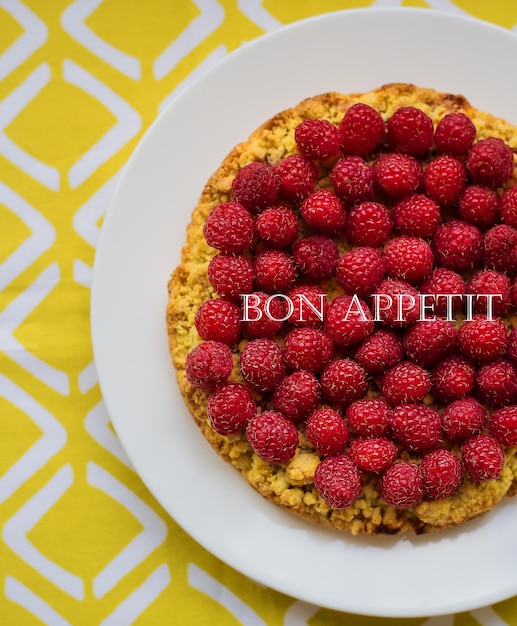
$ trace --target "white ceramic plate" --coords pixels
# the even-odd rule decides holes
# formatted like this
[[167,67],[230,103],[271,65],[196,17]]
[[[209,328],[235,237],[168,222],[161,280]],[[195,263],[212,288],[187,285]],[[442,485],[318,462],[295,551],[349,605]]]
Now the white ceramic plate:
[[508,73],[517,54],[517,38],[507,31],[479,22],[429,10],[399,9],[349,10],[299,22],[247,44],[178,95],[144,138],[128,163],[105,220],[95,264],[92,300],[92,328],[95,356],[104,398],[118,434],[138,473],[164,508],[198,542],[229,565],[261,583],[295,597],[328,608],[376,616],[423,616],[456,612],[489,604],[517,593],[517,532],[517,500],[510,500],[486,516],[461,528],[427,536],[394,538],[355,538],[312,526],[270,504],[247,485],[238,473],[215,454],[195,427],[181,400],[169,358],[165,325],[166,285],[170,272],[178,263],[188,220],[204,184],[230,149],[270,116],[306,97],[331,90],[346,92],[366,91],[386,83],[400,81],[465,95],[475,106],[517,123],[517,86]]

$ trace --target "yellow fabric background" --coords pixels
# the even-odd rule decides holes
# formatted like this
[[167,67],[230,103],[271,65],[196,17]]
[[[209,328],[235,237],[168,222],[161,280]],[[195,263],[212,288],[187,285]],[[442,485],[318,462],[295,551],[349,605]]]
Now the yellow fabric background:
[[[512,0],[452,0],[381,2],[363,0],[135,0],[0,0],[0,528],[0,624],[8,626],[50,625],[236,625],[385,626],[403,621],[347,615],[312,607],[255,584],[202,549],[167,516],[139,480],[112,432],[95,376],[89,329],[89,295],[94,253],[103,214],[118,173],[172,91],[192,74],[271,28],[323,12],[375,4],[428,7],[464,12],[511,29],[517,26],[517,4]],[[502,624],[517,625],[517,597],[496,606],[445,618],[404,620],[408,625],[461,626]],[[160,65],[158,58],[202,16],[210,26],[198,44],[183,49],[174,63]]]

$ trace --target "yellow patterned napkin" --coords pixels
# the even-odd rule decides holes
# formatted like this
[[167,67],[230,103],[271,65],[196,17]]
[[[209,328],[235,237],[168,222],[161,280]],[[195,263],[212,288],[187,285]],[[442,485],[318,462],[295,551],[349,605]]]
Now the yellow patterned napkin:
[[[511,29],[517,24],[517,3],[511,0],[486,3],[467,0],[357,1],[329,0],[79,0],[0,0],[0,525],[0,625],[5,626],[76,626],[173,625],[264,626],[387,626],[395,621],[341,614],[299,602],[250,581],[202,549],[166,515],[136,476],[112,429],[97,383],[89,331],[89,298],[93,259],[104,212],[121,170],[140,138],[177,88],[245,42],[295,20],[338,9],[368,6],[417,6],[473,15]],[[407,624],[435,626],[517,625],[517,598],[495,606],[452,617],[407,620]]]

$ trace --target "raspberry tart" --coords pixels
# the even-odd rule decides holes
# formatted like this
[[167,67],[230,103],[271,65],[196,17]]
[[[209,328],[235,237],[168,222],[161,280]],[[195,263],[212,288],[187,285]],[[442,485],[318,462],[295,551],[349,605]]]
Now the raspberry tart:
[[180,265],[173,272],[168,285],[167,328],[171,355],[184,401],[206,439],[221,457],[232,464],[255,489],[272,502],[314,523],[357,534],[420,533],[460,524],[495,507],[506,495],[513,495],[517,484],[517,335],[512,330],[517,324],[517,206],[515,162],[517,127],[473,107],[464,97],[406,84],[390,84],[364,94],[327,93],[307,99],[269,120],[231,151],[207,183],[192,216]]

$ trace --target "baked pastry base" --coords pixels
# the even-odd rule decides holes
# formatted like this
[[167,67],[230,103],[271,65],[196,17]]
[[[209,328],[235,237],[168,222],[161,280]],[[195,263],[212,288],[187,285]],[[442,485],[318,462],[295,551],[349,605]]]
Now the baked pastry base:
[[[416,106],[429,115],[435,124],[447,113],[461,111],[468,115],[478,130],[477,140],[490,136],[500,137],[517,153],[517,128],[506,122],[472,107],[463,96],[447,94],[407,84],[390,84],[365,94],[350,94],[328,93],[309,98],[270,119],[230,152],[207,183],[193,212],[180,265],[173,272],[168,284],[167,329],[172,360],[177,373],[178,383],[186,405],[205,438],[220,456],[235,467],[252,486],[270,501],[314,523],[357,534],[394,534],[407,530],[421,533],[463,523],[491,509],[507,495],[513,495],[517,490],[517,448],[506,449],[506,464],[499,479],[479,484],[465,477],[457,493],[444,500],[425,500],[416,506],[401,510],[390,507],[379,496],[376,476],[365,474],[363,491],[358,500],[348,508],[340,510],[332,509],[318,494],[313,483],[313,473],[320,459],[300,428],[300,444],[296,455],[288,464],[274,466],[264,462],[254,454],[243,433],[222,437],[211,428],[206,413],[207,392],[194,388],[186,379],[184,366],[187,353],[200,342],[193,319],[200,304],[216,295],[208,280],[207,271],[209,261],[217,252],[206,244],[202,231],[205,220],[213,207],[231,199],[231,182],[239,169],[250,162],[259,160],[274,164],[284,157],[297,151],[294,139],[294,129],[305,118],[323,118],[338,124],[349,106],[361,101],[378,110],[385,119],[401,106]],[[234,367],[231,380],[242,380],[239,368],[239,354],[247,340],[243,340],[234,349]],[[319,187],[330,186],[327,176],[319,180]],[[506,320],[509,326],[517,325],[517,318],[511,316]],[[327,291],[336,292],[336,284],[325,284]],[[367,395],[378,395],[378,391],[372,388]],[[432,405],[433,397],[425,400]]]

